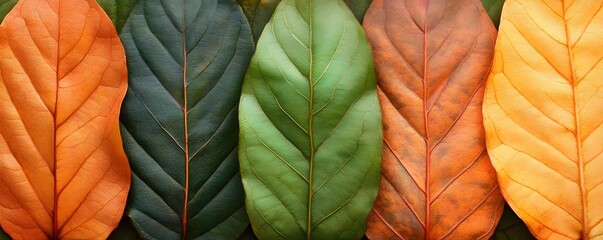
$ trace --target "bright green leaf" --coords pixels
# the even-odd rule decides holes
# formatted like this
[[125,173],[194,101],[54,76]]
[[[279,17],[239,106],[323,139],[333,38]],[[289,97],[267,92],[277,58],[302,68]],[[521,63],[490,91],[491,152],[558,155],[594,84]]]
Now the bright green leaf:
[[139,0],[120,34],[127,55],[129,74],[129,87],[122,109],[121,119],[123,140],[132,170],[132,185],[128,207],[128,214],[141,237],[166,240],[182,238],[185,233],[187,239],[235,239],[247,228],[248,222],[244,207],[244,196],[238,168],[237,151],[238,135],[237,106],[242,81],[253,50],[251,31],[242,12],[234,0],[172,1],[156,0]]
[[340,0],[286,0],[280,3],[262,35],[245,79],[239,112],[241,133],[239,154],[243,181],[246,194],[246,206],[255,234],[262,239],[360,239],[365,232],[367,215],[371,209],[379,187],[382,133],[380,108],[376,92],[374,67],[370,48],[362,28],[344,2]]

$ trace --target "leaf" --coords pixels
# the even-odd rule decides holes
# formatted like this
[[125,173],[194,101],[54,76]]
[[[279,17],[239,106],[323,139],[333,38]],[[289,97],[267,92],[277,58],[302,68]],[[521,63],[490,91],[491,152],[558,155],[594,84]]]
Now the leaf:
[[[280,0],[236,0],[241,6],[251,26],[255,41],[257,41],[261,34],[265,26],[271,18]],[[358,20],[361,22],[364,16],[364,14],[370,4],[372,0],[343,0],[350,8]]]
[[372,1],[373,0],[343,0],[352,11],[360,23],[362,23],[365,13]]
[[535,239],[529,231],[527,227],[517,215],[513,211],[508,205],[505,205],[504,211],[501,219],[493,235],[490,239],[493,240],[528,240]]
[[603,234],[603,176],[600,172],[603,167],[603,128],[601,114],[603,110],[603,44],[602,39],[603,13],[601,3],[585,0],[569,1],[535,0],[508,0],[504,6],[493,68],[487,84],[484,106],[484,122],[487,134],[488,150],[497,173],[503,194],[511,207],[528,226],[537,239],[601,239]]
[[123,107],[121,121],[125,147],[132,166],[133,184],[128,210],[128,214],[141,237],[164,240],[177,239],[235,239],[247,228],[248,222],[244,207],[244,194],[238,168],[237,149],[238,137],[237,105],[244,75],[253,51],[251,32],[242,12],[234,0],[174,1],[150,0],[139,0],[120,35],[126,49],[130,74],[128,91]]
[[108,240],[130,240],[143,239],[138,236],[138,235],[136,230],[130,221],[128,217],[124,215],[116,229],[111,233],[107,239]]
[[0,22],[1,22],[11,9],[16,5],[17,1],[18,0],[0,0]]
[[496,33],[491,21],[478,0],[429,1],[426,5],[422,0],[393,1],[389,0],[374,0],[365,17],[364,26],[373,50],[377,75],[378,91],[383,113],[384,139],[381,185],[379,196],[368,220],[367,235],[370,239],[480,239],[489,237],[498,221],[504,205],[494,172],[485,149],[485,134],[483,129],[481,108],[485,80],[491,65]]
[[494,24],[494,26],[498,28],[500,21],[501,13],[503,5],[505,0],[482,0],[483,5],[488,14],[492,20]]
[[280,0],[236,0],[241,6],[248,20],[251,27],[255,42],[257,42],[265,26],[270,19]]
[[21,0],[7,16],[0,27],[0,125],[0,222],[3,229],[15,239],[105,239],[117,225],[122,214],[130,184],[130,177],[128,163],[122,147],[118,122],[119,109],[127,87],[127,72],[124,52],[118,37],[109,19],[102,14],[102,9],[92,0]]
[[138,0],[97,0],[98,4],[103,8],[114,24],[116,29],[118,33],[120,33],[129,16],[135,5]]
[[258,240],[258,239],[253,232],[252,228],[250,225],[238,239],[239,240]]
[[286,0],[280,3],[261,37],[244,81],[239,111],[240,123],[240,149],[239,153],[242,177],[246,193],[246,206],[255,234],[261,239],[358,239],[364,234],[366,217],[372,206],[378,190],[382,139],[381,118],[375,87],[375,78],[370,49],[361,27],[343,1],[333,0],[306,1]]

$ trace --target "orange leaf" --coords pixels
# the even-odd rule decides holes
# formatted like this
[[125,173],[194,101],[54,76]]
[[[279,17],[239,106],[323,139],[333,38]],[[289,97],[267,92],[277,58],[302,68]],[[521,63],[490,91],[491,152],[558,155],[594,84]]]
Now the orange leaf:
[[479,0],[426,1],[422,0],[375,0],[369,8],[363,23],[373,50],[378,79],[378,91],[383,114],[384,136],[381,185],[380,191],[368,221],[367,236],[372,239],[483,239],[491,235],[500,217],[504,204],[493,169],[486,152],[481,109],[485,80],[488,75],[494,51],[495,29]]
[[111,22],[94,0],[21,0],[7,16],[0,27],[0,162],[0,224],[15,239],[105,239],[119,221],[122,214],[130,182],[129,166],[122,147],[118,121],[120,105],[127,87],[127,74],[124,51]]
[[503,9],[500,32],[497,42],[494,65],[487,84],[484,106],[484,121],[487,134],[487,146],[504,195],[512,208],[526,223],[534,235],[539,239],[603,239],[603,27],[603,1],[583,0],[568,1],[550,0],[508,0]]

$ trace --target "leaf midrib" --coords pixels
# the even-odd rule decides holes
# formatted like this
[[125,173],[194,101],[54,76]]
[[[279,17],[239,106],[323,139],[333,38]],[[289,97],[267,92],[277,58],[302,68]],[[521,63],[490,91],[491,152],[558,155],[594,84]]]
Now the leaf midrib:
[[61,17],[60,13],[61,5],[59,0],[57,11],[57,46],[56,63],[57,65],[55,75],[56,86],[55,93],[55,99],[53,119],[54,123],[53,150],[54,159],[53,164],[53,176],[54,180],[53,184],[54,186],[53,199],[54,197],[53,206],[53,239],[59,239],[58,212],[58,195],[59,191],[57,181],[57,148],[56,150],[57,142],[57,126],[59,125],[57,121],[57,117],[59,90],[59,84],[60,56],[60,52],[61,20],[60,22]]
[[577,92],[577,85],[574,71],[572,47],[570,45],[570,41],[568,23],[566,16],[566,10],[565,0],[562,0],[562,4],[563,10],[562,9],[566,41],[566,45],[568,53],[568,59],[570,70],[570,80],[572,87],[572,92],[574,112],[574,127],[576,142],[578,159],[579,175],[579,185],[581,197],[582,215],[582,224],[583,228],[581,233],[582,235],[582,239],[588,239],[588,229],[587,200],[586,198],[587,192],[585,184],[584,169],[584,158],[582,149],[582,145],[580,125],[580,117],[578,105]]
[[306,239],[310,240],[312,236],[312,209],[313,187],[313,170],[314,154],[313,125],[313,98],[314,94],[313,73],[313,31],[312,24],[313,26],[312,17],[312,0],[309,0],[309,47],[309,72],[308,76],[309,92],[309,116],[308,131],[310,150],[309,168],[308,185],[308,203],[307,214]]
[[428,36],[428,18],[429,0],[426,0],[424,26],[423,33],[424,37],[423,62],[423,110],[424,125],[425,137],[425,154],[426,158],[425,169],[425,225],[425,239],[430,239],[430,207],[431,203],[430,180],[430,171],[431,151],[428,122],[428,115],[427,76],[428,56],[427,52]]
[[182,70],[183,74],[182,76],[183,96],[183,106],[182,110],[183,112],[184,134],[184,148],[185,174],[184,195],[182,219],[182,228],[181,239],[186,240],[187,227],[189,188],[189,142],[188,119],[187,83],[186,79],[187,71],[187,59],[186,32],[186,0],[182,0],[182,35],[181,33],[182,40],[183,62]]

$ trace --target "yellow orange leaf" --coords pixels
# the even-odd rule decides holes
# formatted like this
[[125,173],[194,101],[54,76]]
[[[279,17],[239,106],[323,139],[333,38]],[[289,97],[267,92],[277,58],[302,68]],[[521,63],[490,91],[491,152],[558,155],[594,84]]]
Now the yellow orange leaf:
[[603,239],[603,117],[603,7],[601,1],[583,0],[508,0],[503,10],[494,63],[487,85],[484,106],[484,122],[487,134],[487,147],[496,171],[503,194],[513,209],[527,224],[531,232],[539,239]]
[[119,108],[127,87],[127,72],[123,48],[110,20],[94,0],[21,0],[7,16],[0,28],[0,225],[15,239],[104,239],[118,223],[122,214],[130,182],[129,167],[122,146],[119,128]]

